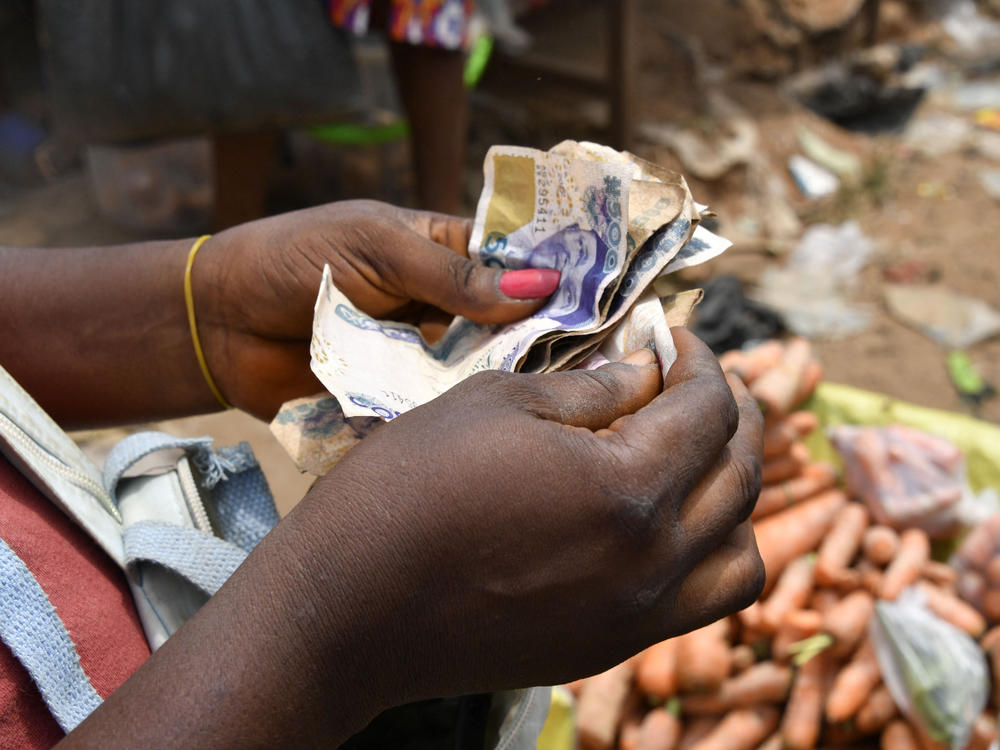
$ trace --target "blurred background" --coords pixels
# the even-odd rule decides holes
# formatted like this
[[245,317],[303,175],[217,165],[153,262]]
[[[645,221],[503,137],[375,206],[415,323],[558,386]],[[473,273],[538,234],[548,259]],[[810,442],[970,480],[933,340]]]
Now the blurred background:
[[[696,327],[719,352],[786,331],[809,337],[829,380],[1000,423],[1000,403],[990,387],[1000,380],[1000,3],[995,0],[497,0],[404,3],[159,0],[5,0],[0,5],[0,244],[43,247],[193,236],[277,212],[361,196],[472,216],[482,185],[482,157],[494,143],[547,148],[567,138],[603,142],[684,173],[696,199],[715,210],[710,228],[735,242],[725,256],[681,274],[681,284],[708,289]],[[250,438],[286,511],[307,485],[261,423],[239,413],[161,424],[168,432],[214,434],[223,445]],[[121,435],[110,431],[79,436],[97,454]]]

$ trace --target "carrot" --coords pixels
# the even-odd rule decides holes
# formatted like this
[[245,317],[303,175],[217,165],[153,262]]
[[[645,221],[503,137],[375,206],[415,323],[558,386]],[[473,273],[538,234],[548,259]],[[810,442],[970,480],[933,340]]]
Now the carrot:
[[639,729],[638,740],[635,750],[674,750],[679,741],[682,727],[679,719],[663,707],[651,710],[643,719]]
[[736,614],[742,628],[753,630],[759,630],[761,626],[762,608],[761,600],[757,600]]
[[868,698],[881,679],[881,673],[874,649],[870,641],[865,641],[850,661],[837,675],[826,701],[825,713],[828,720],[832,722],[840,722],[852,718]]
[[993,648],[987,652],[989,659],[990,669],[993,676],[991,696],[993,707],[1000,706],[1000,648]]
[[817,360],[810,360],[806,365],[802,376],[792,402],[794,407],[800,405],[809,399],[817,388],[823,377],[823,367]]
[[983,713],[976,720],[973,725],[971,738],[965,750],[988,750],[998,737],[998,729],[996,719],[988,713]]
[[731,665],[733,673],[741,672],[753,666],[756,662],[756,654],[753,648],[747,644],[741,644],[734,646],[731,650]]
[[756,750],[782,750],[782,746],[783,746],[781,733],[779,731],[774,733],[758,746]]
[[816,565],[816,580],[821,585],[834,585],[843,580],[846,570],[857,553],[868,525],[868,513],[863,505],[856,503],[849,503],[840,513],[829,533],[824,539],[819,549]]
[[698,717],[684,723],[682,733],[677,750],[689,750],[699,743],[713,731],[718,723],[718,718],[713,716],[705,716],[703,717]]
[[949,565],[931,559],[925,564],[922,572],[922,576],[933,583],[941,586],[953,588],[958,576],[957,571]]
[[817,589],[811,597],[809,604],[810,608],[824,614],[833,606],[837,604],[841,599],[840,595],[836,592],[830,589]]
[[669,639],[653,645],[641,653],[637,668],[636,679],[638,688],[646,695],[662,700],[673,695],[677,692],[677,639]]
[[821,491],[833,486],[836,481],[836,470],[830,463],[810,463],[803,467],[799,475],[774,485],[763,487],[751,515],[752,520],[758,520],[809,498]]
[[971,530],[963,541],[956,554],[958,558],[968,566],[975,569],[984,570],[997,552],[996,540],[1000,534],[1000,513],[992,516]]
[[765,594],[776,582],[778,577],[789,562],[815,549],[824,536],[847,501],[847,497],[841,490],[831,489],[799,504],[765,518],[754,524],[754,528],[758,550],[764,563],[766,573]]
[[988,617],[990,621],[995,622],[1000,621],[1000,589],[996,588],[989,588],[982,595],[982,606],[984,614]]
[[782,357],[785,348],[779,340],[769,340],[747,351],[734,350],[738,356],[734,356],[734,352],[727,352],[720,357],[720,364],[724,371],[736,374],[748,385],[765,372],[778,364]]
[[764,434],[763,455],[765,460],[771,459],[787,453],[792,443],[799,438],[799,433],[789,416],[768,426],[765,430]]
[[900,535],[900,544],[898,552],[885,571],[879,593],[882,599],[894,600],[905,587],[915,582],[919,577],[924,566],[930,557],[930,545],[927,533],[920,529],[913,528],[904,530]]
[[836,657],[844,657],[850,654],[864,635],[874,612],[874,597],[866,591],[860,590],[849,594],[825,612],[822,630],[830,635],[835,640],[830,652]]
[[712,694],[685,696],[682,701],[682,712],[691,715],[721,714],[736,708],[745,708],[761,703],[782,703],[787,697],[792,679],[792,672],[790,668],[771,661],[767,661],[754,665],[743,672],[726,680],[717,692]]
[[815,747],[819,737],[822,719],[823,697],[823,687],[826,675],[830,668],[827,655],[821,652],[798,668],[781,724],[781,731],[784,748],[788,750],[810,750]]
[[857,575],[857,586],[876,596],[879,594],[884,576],[884,571],[865,557],[855,565],[854,571]]
[[801,461],[801,453],[794,455],[790,452],[765,461],[761,468],[761,478],[763,486],[769,486],[798,476],[808,461]]
[[899,545],[899,537],[896,531],[890,527],[882,525],[873,525],[867,529],[864,535],[862,544],[865,557],[877,565],[884,566],[890,563],[897,553]]
[[819,418],[815,413],[805,410],[791,412],[785,420],[795,427],[799,437],[803,437],[809,434],[819,427]]
[[990,585],[994,587],[1000,587],[1000,555],[995,555],[987,565],[984,572]]
[[678,637],[677,652],[677,682],[680,692],[711,692],[717,689],[729,675],[731,668],[731,657],[727,638],[729,626],[725,618],[709,625]]
[[971,606],[952,594],[926,581],[921,581],[917,585],[925,597],[928,609],[942,619],[976,638],[980,637],[986,631],[986,622],[982,615]]
[[618,741],[617,746],[618,750],[638,750],[639,734],[642,719],[637,715],[630,715],[623,718],[618,734]]
[[805,605],[813,589],[816,563],[812,556],[808,555],[792,561],[781,574],[772,592],[763,603],[762,618],[762,626],[772,632],[776,632],[788,613]]
[[787,343],[779,362],[748,384],[750,392],[762,406],[767,416],[779,416],[789,413],[797,403],[796,398],[802,398],[801,389],[808,364],[811,358],[811,346],[807,340],[802,338],[794,338]]
[[783,664],[788,663],[793,655],[791,647],[795,644],[815,634],[813,631],[800,629],[792,622],[786,621],[773,637],[770,643],[770,656],[776,662]]
[[854,723],[859,732],[863,734],[872,734],[879,731],[898,715],[898,710],[894,700],[887,687],[883,684],[876,688],[869,696],[867,701],[857,712]]
[[692,750],[752,750],[770,734],[778,724],[780,714],[776,708],[767,705],[733,710],[726,715],[717,725],[714,730],[693,747]]
[[564,687],[576,698],[578,698],[586,681],[587,678],[581,678],[565,684]]
[[916,737],[909,725],[905,720],[899,719],[895,719],[888,724],[881,735],[880,744],[880,750],[920,750]]
[[787,613],[782,623],[792,627],[808,635],[813,635],[819,632],[822,628],[824,620],[823,614],[817,610],[809,609],[797,609]]
[[626,661],[604,672],[589,678],[583,686],[577,705],[577,732],[582,750],[609,750],[613,747],[619,725],[626,710],[631,685],[634,675],[634,667],[631,662]]
[[987,631],[979,640],[980,646],[983,650],[988,652],[1000,646],[1000,626],[994,626]]

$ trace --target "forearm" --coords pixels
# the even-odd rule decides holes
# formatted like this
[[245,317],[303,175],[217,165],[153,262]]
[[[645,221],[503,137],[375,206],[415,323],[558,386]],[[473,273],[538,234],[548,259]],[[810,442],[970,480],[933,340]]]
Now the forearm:
[[0,362],[59,423],[71,427],[145,421],[213,410],[219,407],[201,375],[191,341],[183,295],[183,271],[192,239],[105,247],[61,249],[0,248]]
[[337,513],[337,529],[326,528],[327,511],[306,505],[306,513],[297,510],[267,537],[214,597],[59,746],[62,750],[81,747],[120,748],[279,748],[334,747],[359,730],[398,695],[394,682],[404,671],[396,660],[396,647],[383,625],[398,597],[383,584],[379,545],[361,537],[358,526]]

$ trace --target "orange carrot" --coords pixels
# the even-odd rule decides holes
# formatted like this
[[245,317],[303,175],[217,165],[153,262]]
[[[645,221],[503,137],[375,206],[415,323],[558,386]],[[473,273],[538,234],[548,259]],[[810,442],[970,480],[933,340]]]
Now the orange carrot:
[[817,633],[822,629],[824,618],[822,613],[813,609],[797,609],[787,613],[782,623],[792,627],[808,635],[813,635]]
[[785,348],[779,340],[769,340],[747,351],[741,351],[727,352],[720,357],[720,364],[724,371],[736,374],[748,385],[765,372],[778,364],[782,357]]
[[879,594],[882,599],[894,600],[905,587],[915,582],[919,577],[924,566],[930,557],[930,545],[927,533],[920,529],[913,528],[904,530],[900,535],[900,544],[898,552],[885,571]]
[[990,585],[994,587],[1000,587],[1000,555],[995,555],[987,565],[984,572]]
[[756,663],[756,655],[754,650],[749,644],[738,644],[731,649],[731,666],[733,673],[742,672],[751,667]]
[[830,589],[818,589],[812,596],[810,600],[810,608],[824,614],[833,606],[837,604],[841,599],[840,595],[836,592]]
[[980,646],[983,650],[988,652],[1000,646],[1000,626],[994,626],[987,631],[979,640]]
[[770,425],[765,429],[764,436],[763,455],[766,460],[774,458],[787,453],[792,443],[800,437],[799,433],[789,416]]
[[865,557],[877,565],[884,566],[890,563],[897,553],[899,545],[899,537],[896,531],[890,527],[882,525],[873,525],[865,532],[862,543]]
[[568,689],[575,698],[578,698],[586,681],[587,678],[581,678],[565,684],[564,687]]
[[783,745],[780,731],[777,731],[769,737],[757,747],[757,750],[782,750]]
[[971,606],[952,594],[926,581],[921,581],[917,585],[925,597],[928,609],[942,619],[969,634],[974,638],[979,638],[986,631],[986,622],[982,615]]
[[973,724],[972,735],[965,749],[966,750],[988,750],[998,737],[998,729],[996,719],[988,713],[982,713]]
[[781,724],[781,730],[784,748],[788,750],[810,750],[815,747],[819,737],[822,719],[823,697],[823,686],[830,667],[827,655],[821,652],[798,668]]
[[699,743],[713,731],[718,723],[718,718],[713,716],[706,716],[702,717],[698,717],[684,723],[681,737],[678,746],[678,750],[689,750]]
[[865,557],[856,564],[854,570],[857,575],[857,586],[876,596],[879,594],[884,576],[884,571]]
[[797,389],[793,397],[792,402],[793,407],[800,405],[810,398],[823,378],[823,367],[817,360],[810,360],[805,367]]
[[885,685],[879,685],[869,696],[867,701],[858,711],[855,717],[855,727],[863,734],[872,734],[879,731],[898,715],[897,707],[891,694]]
[[762,604],[759,599],[736,614],[742,628],[754,630],[759,630],[761,626]]
[[[761,478],[763,486],[769,486],[798,476],[808,462],[808,456],[803,461],[801,451],[797,450],[793,455],[791,451],[765,461],[761,468]],[[796,442],[793,446],[803,444]]]
[[855,715],[881,680],[881,673],[874,649],[869,640],[865,641],[847,665],[839,672],[827,697],[825,712],[827,719],[832,722],[846,721]]
[[636,680],[638,688],[646,695],[662,700],[673,695],[677,692],[677,639],[671,639],[652,645],[641,653],[637,668]]
[[868,591],[860,590],[849,594],[825,612],[822,630],[835,639],[831,651],[835,657],[844,657],[851,653],[863,636],[874,613],[874,599]]
[[726,680],[714,694],[685,696],[682,701],[682,712],[691,715],[720,714],[735,708],[745,708],[761,703],[782,703],[787,697],[792,679],[792,670],[788,667],[779,665],[771,660],[754,665],[743,672]]
[[786,621],[772,638],[770,644],[770,653],[771,659],[780,664],[787,664],[793,655],[791,649],[793,645],[815,634],[813,631],[803,630],[795,626],[794,622]]
[[819,427],[819,419],[817,415],[810,411],[801,410],[790,413],[785,420],[796,429],[799,437],[803,437],[809,434]]
[[635,714],[623,718],[618,734],[618,742],[617,746],[618,750],[638,750],[639,736],[642,718]]
[[1000,533],[1000,512],[992,516],[982,523],[977,525],[969,532],[956,553],[957,557],[969,567],[983,571],[997,552],[996,540]]
[[655,708],[647,714],[640,725],[636,750],[674,750],[679,741],[682,727],[679,719],[665,708]]
[[762,626],[772,632],[776,631],[790,611],[801,608],[806,604],[813,588],[816,562],[812,557],[807,555],[792,561],[781,574],[772,592],[763,603],[762,618]]
[[778,724],[780,714],[776,708],[764,705],[730,711],[719,723],[713,731],[694,746],[691,750],[752,750],[770,734]]
[[1000,621],[1000,588],[990,588],[985,591],[982,596],[982,605],[984,614],[988,617],[990,621],[995,622]]
[[731,668],[731,657],[727,638],[729,627],[727,619],[723,619],[704,627],[678,637],[676,666],[678,689],[683,692],[711,692],[717,689],[729,675]]
[[801,388],[807,366],[811,358],[811,347],[808,341],[802,338],[794,338],[786,344],[779,363],[760,375],[749,384],[750,393],[761,403],[767,416],[777,416],[788,414],[796,404],[796,400],[801,394]]
[[778,577],[789,562],[815,549],[828,531],[839,512],[847,502],[847,497],[841,490],[831,489],[799,504],[755,522],[754,528],[758,549],[765,566],[766,575],[765,594],[776,582]]
[[750,517],[754,520],[758,520],[809,498],[834,485],[836,481],[836,471],[832,465],[827,463],[812,463],[803,467],[799,475],[774,485],[763,487]]
[[846,570],[857,553],[868,525],[868,513],[864,506],[858,503],[849,503],[838,516],[829,533],[824,539],[819,549],[816,565],[816,580],[821,585],[835,585],[844,579]]
[[909,725],[905,720],[899,719],[895,719],[888,724],[881,735],[880,744],[880,750],[920,750],[916,737]]
[[613,747],[619,725],[626,710],[630,689],[634,674],[634,668],[631,662],[626,661],[604,672],[589,678],[583,686],[577,705],[577,732],[582,750],[609,750]]
[[956,570],[949,565],[932,559],[925,564],[922,572],[922,576],[933,583],[945,587],[953,588],[958,576]]

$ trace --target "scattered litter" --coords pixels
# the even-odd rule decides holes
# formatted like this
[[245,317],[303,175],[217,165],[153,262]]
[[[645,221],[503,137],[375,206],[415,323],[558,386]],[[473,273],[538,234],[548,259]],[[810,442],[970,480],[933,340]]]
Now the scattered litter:
[[941,26],[950,37],[959,51],[965,55],[976,57],[983,55],[995,54],[1000,47],[1000,23],[979,12],[973,0],[961,0],[949,4],[947,12],[941,20]]
[[816,163],[848,182],[854,182],[860,179],[862,172],[862,163],[860,158],[854,154],[831,145],[815,132],[804,126],[799,126],[797,130],[797,138],[800,146],[807,157]]
[[964,349],[1000,333],[1000,313],[981,300],[958,294],[944,287],[936,285],[912,285],[884,284],[883,291],[886,303],[890,313],[902,322],[921,331],[935,341],[951,349]]
[[988,159],[1000,162],[1000,132],[980,131],[974,134],[973,143],[974,148],[979,154]]
[[773,338],[780,334],[784,327],[779,316],[768,308],[746,297],[739,279],[730,275],[720,275],[703,285],[704,297],[696,309],[691,327],[692,331],[717,353],[741,348],[745,343]]
[[943,182],[931,180],[931,181],[920,181],[917,186],[917,195],[922,198],[932,198],[940,200],[951,200],[955,198],[957,194],[953,186]]
[[836,193],[840,185],[840,181],[837,176],[827,169],[801,155],[795,154],[789,158],[788,168],[797,186],[804,196],[811,199],[821,198]]
[[985,381],[966,352],[957,350],[949,353],[946,359],[946,364],[950,379],[963,399],[977,406],[987,399],[995,395],[996,391],[992,385]]
[[975,122],[979,126],[993,130],[1000,131],[1000,107],[988,107],[978,109],[975,114]]
[[996,169],[981,170],[978,174],[978,178],[981,184],[988,194],[998,201],[1000,201],[1000,170]]
[[974,125],[967,120],[953,115],[934,115],[928,117],[916,119],[908,125],[903,134],[903,141],[919,153],[932,158],[962,150],[969,144],[974,132]]
[[847,302],[844,298],[861,269],[866,265],[873,249],[872,243],[862,232],[856,221],[850,221],[838,226],[819,224],[808,228],[784,268],[767,268],[762,275],[760,283],[751,296],[779,313],[790,330],[809,338],[840,338],[860,332],[870,325],[871,316],[868,311]]
[[963,84],[955,89],[952,94],[952,105],[958,109],[969,111],[998,108],[1000,104],[1000,81],[977,81]]
[[892,283],[909,284],[928,281],[939,274],[933,269],[928,268],[926,264],[916,259],[910,259],[897,264],[885,267],[882,273],[885,280]]

